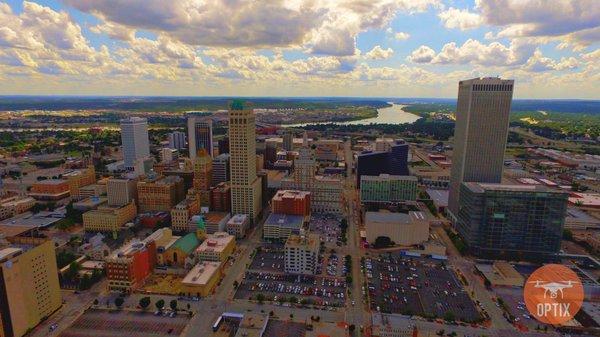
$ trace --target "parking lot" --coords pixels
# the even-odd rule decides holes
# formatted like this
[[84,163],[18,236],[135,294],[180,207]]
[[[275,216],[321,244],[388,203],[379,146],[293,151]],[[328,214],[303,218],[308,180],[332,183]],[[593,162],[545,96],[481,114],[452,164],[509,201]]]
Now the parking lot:
[[61,333],[60,337],[112,337],[116,336],[125,337],[134,337],[141,336],[148,337],[179,336],[182,332],[190,319],[188,315],[180,314],[174,317],[164,316],[157,316],[150,312],[111,311],[96,309],[90,309],[80,317],[67,329]]
[[252,261],[250,265],[249,270],[257,271],[276,272],[283,272],[284,264],[284,246],[281,244],[269,244],[261,247],[257,252]]
[[545,325],[529,315],[529,312],[525,305],[523,295],[523,288],[495,287],[494,291],[502,301],[506,310],[514,317],[514,323],[521,327],[526,327],[529,331],[539,326]]
[[265,301],[282,302],[288,302],[294,297],[299,302],[306,299],[306,304],[311,304],[329,307],[339,307],[344,305],[345,301],[346,284],[344,280],[335,278],[327,278],[319,276],[305,275],[293,275],[287,274],[250,271],[246,273],[243,281],[236,291],[235,298],[240,299],[249,299],[256,300],[258,294],[262,294]]
[[372,310],[384,312],[461,321],[466,322],[477,322],[482,318],[475,305],[457,279],[453,271],[449,270],[441,261],[428,258],[402,256],[398,254],[386,253],[376,257],[365,259],[365,265],[368,282],[368,289]]
[[325,243],[328,247],[341,246],[342,244],[341,239],[340,216],[331,215],[327,214],[311,214],[310,224],[309,228],[312,233],[316,233],[320,234],[321,238]]
[[337,254],[333,254],[327,253],[324,258],[320,258],[320,264],[317,270],[317,274],[325,276],[334,277],[346,277],[346,269],[344,263],[343,257]]

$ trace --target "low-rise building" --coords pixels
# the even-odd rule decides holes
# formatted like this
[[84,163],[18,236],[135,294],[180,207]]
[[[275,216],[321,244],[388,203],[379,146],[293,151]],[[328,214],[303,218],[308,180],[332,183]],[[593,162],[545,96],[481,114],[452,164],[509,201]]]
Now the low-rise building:
[[204,218],[205,224],[206,234],[213,234],[219,232],[223,232],[226,230],[226,226],[231,217],[230,213],[222,212],[209,212],[201,214]]
[[206,297],[212,293],[216,287],[222,275],[221,264],[220,262],[203,261],[193,267],[187,275],[183,279],[181,283],[182,287],[182,292],[188,296]]
[[196,233],[190,233],[186,235],[179,238],[162,253],[162,261],[169,266],[186,267],[186,260],[194,251],[200,243]]
[[250,218],[245,214],[236,214],[227,222],[226,227],[227,233],[234,236],[238,239],[241,239],[245,237],[248,228],[250,224]]
[[97,197],[107,194],[106,184],[91,184],[79,188],[79,198],[84,199],[84,198]]
[[299,274],[305,274],[312,275],[316,274],[318,262],[318,257],[320,245],[320,239],[318,234],[311,233],[306,235],[302,230],[300,235],[290,235],[285,243],[284,252],[284,264],[286,273]]
[[189,225],[189,221],[192,216],[200,213],[200,200],[198,195],[194,193],[188,193],[187,198],[177,204],[171,211],[171,219],[172,229],[176,231],[188,231]]
[[66,172],[62,175],[62,179],[66,180],[68,185],[69,185],[70,195],[72,199],[78,200],[81,198],[80,193],[80,188],[86,186],[96,183],[96,179],[94,166],[89,166],[84,169],[75,170]]
[[196,258],[200,261],[211,261],[224,262],[234,252],[236,244],[235,241],[235,237],[224,232],[218,232],[214,234],[209,234],[205,240],[196,248],[195,253]]
[[97,209],[89,211],[83,214],[83,224],[85,232],[86,231],[117,232],[122,226],[136,218],[137,212],[135,202],[131,202],[122,206],[99,206]]
[[263,231],[263,235],[264,239],[269,240],[281,241],[285,242],[290,235],[294,234],[298,235],[303,227],[305,220],[304,216],[271,213],[264,224]]
[[145,180],[137,183],[137,191],[139,203],[139,212],[160,211],[169,212],[175,205],[185,198],[184,183],[182,177],[174,176],[160,177]]
[[12,196],[12,197],[2,199],[0,202],[0,221],[8,218],[13,217],[19,214],[24,213],[31,209],[35,204],[36,200],[31,197]]
[[146,278],[151,274],[156,263],[156,244],[154,240],[149,238],[142,241],[136,239],[129,242],[122,247],[114,251],[106,260],[106,269],[108,281],[108,290],[118,292],[129,293],[142,286]]
[[44,201],[58,201],[70,197],[70,190],[69,185],[66,180],[60,179],[48,179],[35,182],[31,187],[29,194],[32,197],[37,200]]
[[374,243],[378,237],[387,237],[397,245],[406,246],[410,246],[420,244],[428,240],[429,234],[429,222],[424,213],[412,211],[408,213],[395,213],[384,211],[378,212],[365,212],[365,224],[367,239],[368,243]]
[[73,203],[73,208],[80,211],[85,212],[91,210],[96,209],[107,202],[107,198],[103,197],[96,197],[95,196],[91,197],[85,198]]

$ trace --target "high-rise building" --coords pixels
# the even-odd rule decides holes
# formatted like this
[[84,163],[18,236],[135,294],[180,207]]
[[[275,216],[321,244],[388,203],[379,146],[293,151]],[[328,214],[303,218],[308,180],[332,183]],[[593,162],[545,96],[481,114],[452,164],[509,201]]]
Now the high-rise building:
[[136,198],[137,194],[137,180],[133,179],[125,178],[111,178],[107,180],[106,192],[107,192],[108,205],[113,206],[122,206],[129,203]]
[[503,80],[499,78],[476,78],[459,82],[458,96],[452,162],[449,201],[449,210],[452,220],[456,220],[456,215],[459,211],[459,202],[461,183],[466,182],[497,183],[501,182],[505,149],[506,145],[513,90],[514,80]]
[[127,169],[131,169],[135,167],[137,161],[147,157],[150,155],[149,147],[148,128],[147,118],[131,117],[120,121],[121,135],[123,149],[124,165]]
[[407,143],[402,140],[397,140],[391,144],[387,144],[384,148],[389,150],[382,152],[377,151],[365,152],[358,155],[356,169],[357,183],[357,187],[360,187],[361,179],[362,175],[376,176],[384,174],[403,176],[409,175],[408,164],[408,156],[409,148]]
[[147,212],[157,212],[161,211],[168,212],[177,204],[185,198],[185,192],[183,179],[177,176],[169,176],[165,177],[159,176],[160,177],[149,178],[143,181],[137,182],[138,204],[140,213]]
[[175,131],[173,132],[168,134],[169,148],[173,149],[180,150],[185,148],[186,139],[185,132]]
[[215,186],[210,189],[210,210],[218,212],[229,212],[231,209],[231,189],[228,182],[222,182]]
[[382,174],[378,176],[369,176],[363,175],[361,178],[360,195],[362,203],[394,203],[410,201],[416,201],[418,190],[418,179],[414,176],[397,176],[385,174]]
[[284,248],[284,269],[286,273],[314,275],[317,271],[319,250],[320,246],[320,239],[318,234],[311,233],[306,235],[302,229],[300,235],[290,235],[286,241]]
[[178,150],[171,148],[162,148],[160,152],[161,163],[164,164],[171,164],[175,165],[179,157],[179,153]]
[[253,111],[244,107],[243,102],[236,100],[231,104],[229,112],[230,165],[231,188],[232,202],[232,210],[233,214],[248,214],[253,223],[255,223],[261,210],[261,182],[256,173],[256,136],[255,115]]
[[209,190],[212,183],[213,165],[213,160],[205,149],[200,149],[197,156],[193,161],[193,170],[194,174],[193,183],[193,187],[198,190]]
[[49,240],[37,245],[20,245],[14,247],[10,246],[0,250],[0,336],[13,337],[21,337],[61,307],[62,302],[53,240]]
[[224,154],[229,153],[229,139],[228,137],[224,137],[224,138],[219,140],[218,142],[218,146],[219,154]]
[[199,150],[204,149],[211,157],[213,154],[213,147],[212,120],[205,117],[193,116],[188,118],[188,136],[189,156],[193,161],[197,156]]
[[212,186],[215,186],[223,182],[226,182],[230,180],[230,155],[226,152],[215,157],[212,163]]
[[468,247],[469,251],[477,257],[494,259],[548,261],[556,260],[559,252],[563,231],[568,200],[568,192],[554,190],[542,185],[507,185],[466,182],[461,184],[459,211],[457,215],[456,228]]
[[283,136],[283,149],[286,151],[292,151],[293,147],[293,136],[294,136],[292,131],[288,129],[286,129]]

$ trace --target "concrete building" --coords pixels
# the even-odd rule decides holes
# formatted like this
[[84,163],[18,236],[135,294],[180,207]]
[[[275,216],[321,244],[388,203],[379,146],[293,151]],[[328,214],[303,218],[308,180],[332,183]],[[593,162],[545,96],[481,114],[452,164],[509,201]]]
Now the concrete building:
[[181,232],[188,231],[189,227],[189,221],[193,215],[199,214],[201,209],[200,200],[199,196],[191,189],[192,193],[188,193],[188,196],[182,201],[177,204],[171,211],[171,226],[173,230]]
[[70,189],[69,185],[67,181],[63,179],[48,179],[46,180],[38,181],[33,183],[29,193],[28,194],[35,199],[41,201],[52,201],[56,202],[68,198],[70,195]]
[[429,236],[429,221],[422,212],[416,212],[412,211],[407,214],[403,213],[394,213],[381,211],[379,212],[365,212],[365,224],[367,240],[371,244],[375,243],[376,239],[381,236],[390,238],[396,245],[405,246],[411,246],[421,244],[428,240]]
[[342,140],[334,139],[322,139],[314,142],[315,148],[315,159],[318,161],[326,161],[335,162],[340,159],[339,155],[342,148],[343,142]]
[[216,287],[222,275],[221,262],[214,262],[206,261],[196,264],[183,279],[181,282],[181,291],[188,296],[205,297],[210,295]]
[[214,234],[218,232],[224,232],[227,224],[231,217],[230,213],[224,212],[208,212],[201,215],[204,218],[206,234]]
[[456,228],[468,247],[470,252],[478,257],[495,259],[545,261],[552,261],[556,259],[560,249],[567,207],[568,193],[551,189],[541,185],[508,185],[467,182],[461,185],[460,204]]
[[215,186],[223,182],[226,182],[230,180],[230,155],[226,152],[215,157],[212,164],[212,181],[211,185]]
[[311,233],[307,235],[302,230],[300,235],[290,235],[286,241],[284,248],[284,264],[286,273],[297,274],[315,275],[317,270],[319,249],[320,249],[320,239],[318,234]]
[[394,203],[410,201],[416,201],[418,193],[418,179],[414,176],[395,176],[386,174],[382,174],[378,176],[368,176],[364,175],[361,177],[360,192],[361,203]]
[[244,238],[247,230],[250,224],[249,221],[248,216],[244,214],[237,214],[232,216],[230,220],[226,223],[226,230],[229,234],[234,236],[238,239]]
[[189,158],[193,161],[196,159],[198,151],[204,149],[212,158],[213,152],[213,135],[212,120],[206,117],[192,116],[187,119],[188,135]]
[[424,334],[419,332],[415,326],[408,325],[404,316],[379,313],[372,313],[372,336],[375,337],[434,337],[433,333]]
[[146,212],[159,211],[169,212],[174,206],[185,198],[185,193],[183,179],[177,176],[168,176],[166,177],[158,176],[156,177],[148,178],[137,183],[138,205],[140,213]]
[[305,220],[305,216],[280,214],[271,213],[264,223],[263,232],[263,236],[265,240],[281,241],[285,242],[291,234],[295,234],[299,235],[300,231],[303,227]]
[[205,149],[201,149],[197,151],[196,159],[193,159],[193,169],[194,175],[193,182],[193,186],[196,190],[201,191],[208,191],[210,188],[212,183],[213,163],[212,157],[209,154]]
[[311,210],[311,193],[306,191],[286,190],[279,190],[271,200],[271,209],[273,213],[295,215],[299,215],[309,217]]
[[10,197],[0,200],[0,221],[17,215],[26,212],[32,208],[36,203],[35,199],[31,197],[15,196]]
[[173,149],[180,150],[184,149],[186,144],[186,136],[184,132],[176,131],[168,134],[168,136],[169,148]]
[[389,145],[389,150],[384,152],[374,151],[366,151],[358,155],[356,165],[357,187],[360,188],[361,178],[364,175],[376,176],[384,174],[404,176],[409,175],[408,162],[409,147],[407,143],[402,140],[396,140],[393,144]]
[[136,206],[134,202],[129,203],[121,206],[112,206],[108,205],[104,206],[100,206],[83,214],[83,226],[85,231],[100,232],[117,232],[127,223],[135,219],[137,212]]
[[283,149],[286,151],[292,151],[293,147],[293,141],[294,135],[292,131],[288,129],[285,129],[283,137]]
[[135,117],[131,117],[126,119],[122,119],[120,122],[122,144],[123,148],[124,166],[128,169],[133,169],[139,160],[150,156],[149,148],[148,125],[146,118]]
[[464,182],[501,183],[511,106],[514,81],[497,78],[476,78],[459,82],[458,98],[454,138],[448,211],[451,218],[455,220],[459,212],[461,184]]
[[[176,165],[179,157],[179,151],[175,149],[171,148],[162,148],[160,152],[161,165],[162,164],[171,164]],[[170,165],[164,165],[168,167]],[[155,167],[159,165],[154,165]]]
[[251,109],[244,109],[243,102],[235,100],[232,104],[229,111],[230,166],[232,206],[233,214],[248,214],[252,222],[255,223],[261,210],[262,199],[261,198],[261,182],[257,175],[256,168],[256,143],[255,138],[256,134],[255,115]]
[[113,206],[121,206],[129,203],[137,199],[137,179],[121,178],[110,178],[107,182],[106,191],[107,193],[108,205]]
[[235,237],[224,232],[218,232],[213,234],[209,234],[206,239],[195,249],[195,256],[198,260],[203,261],[225,262],[235,250],[236,242]]
[[62,304],[62,299],[58,277],[54,245],[53,241],[46,241],[38,245],[28,245],[10,246],[0,251],[0,336],[13,337],[21,337],[60,308]]
[[231,212],[231,189],[229,183],[223,182],[210,189],[210,210],[218,212]]
[[96,183],[96,179],[94,166],[90,166],[84,169],[74,170],[66,172],[62,175],[62,179],[66,180],[69,187],[71,199],[78,200],[83,199],[79,192],[81,187],[87,186]]

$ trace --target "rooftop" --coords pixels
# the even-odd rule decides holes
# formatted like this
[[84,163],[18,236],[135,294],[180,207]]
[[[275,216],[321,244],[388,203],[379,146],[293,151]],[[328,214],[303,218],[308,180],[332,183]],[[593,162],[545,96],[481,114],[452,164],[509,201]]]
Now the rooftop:
[[228,222],[228,223],[235,224],[241,224],[248,220],[248,215],[246,214],[235,214]]
[[381,211],[377,212],[365,212],[365,222],[392,222],[399,225],[406,224],[410,224],[414,221],[419,221],[427,220],[423,212],[414,212],[412,211],[408,213],[400,213],[384,212]]
[[320,236],[315,233],[310,233],[304,236],[298,235],[290,235],[287,240],[285,244],[286,247],[290,246],[295,247],[300,247],[308,249],[314,251],[319,249],[320,245]]
[[403,176],[397,175],[381,174],[378,176],[374,176],[362,175],[361,177],[361,181],[371,181],[390,180],[399,180],[418,181],[418,178],[415,176]]
[[182,283],[189,285],[202,286],[207,284],[208,282],[219,269],[221,263],[217,262],[211,262],[205,261],[199,263],[193,267],[187,275],[183,278]]
[[482,193],[486,191],[495,191],[518,192],[533,192],[556,193],[565,193],[565,192],[554,189],[549,188],[543,185],[529,185],[499,184],[485,183],[467,182],[462,183],[472,191],[475,192]]
[[303,225],[304,221],[304,216],[272,213],[269,216],[265,222],[265,225],[284,227],[291,228],[299,228]]
[[178,239],[172,246],[174,248],[178,248],[183,251],[187,254],[191,253],[199,244],[199,241],[195,233],[190,233]]
[[306,191],[292,190],[279,190],[275,195],[272,200],[275,201],[280,201],[283,199],[295,199],[302,200],[310,196],[311,193]]
[[215,252],[221,252],[233,241],[235,241],[235,237],[224,232],[218,232],[207,236],[207,238],[201,245],[196,248],[196,252],[202,252],[206,251]]
[[229,216],[229,213],[225,212],[206,212],[208,213],[203,213],[202,216],[204,216],[206,223],[219,223]]

